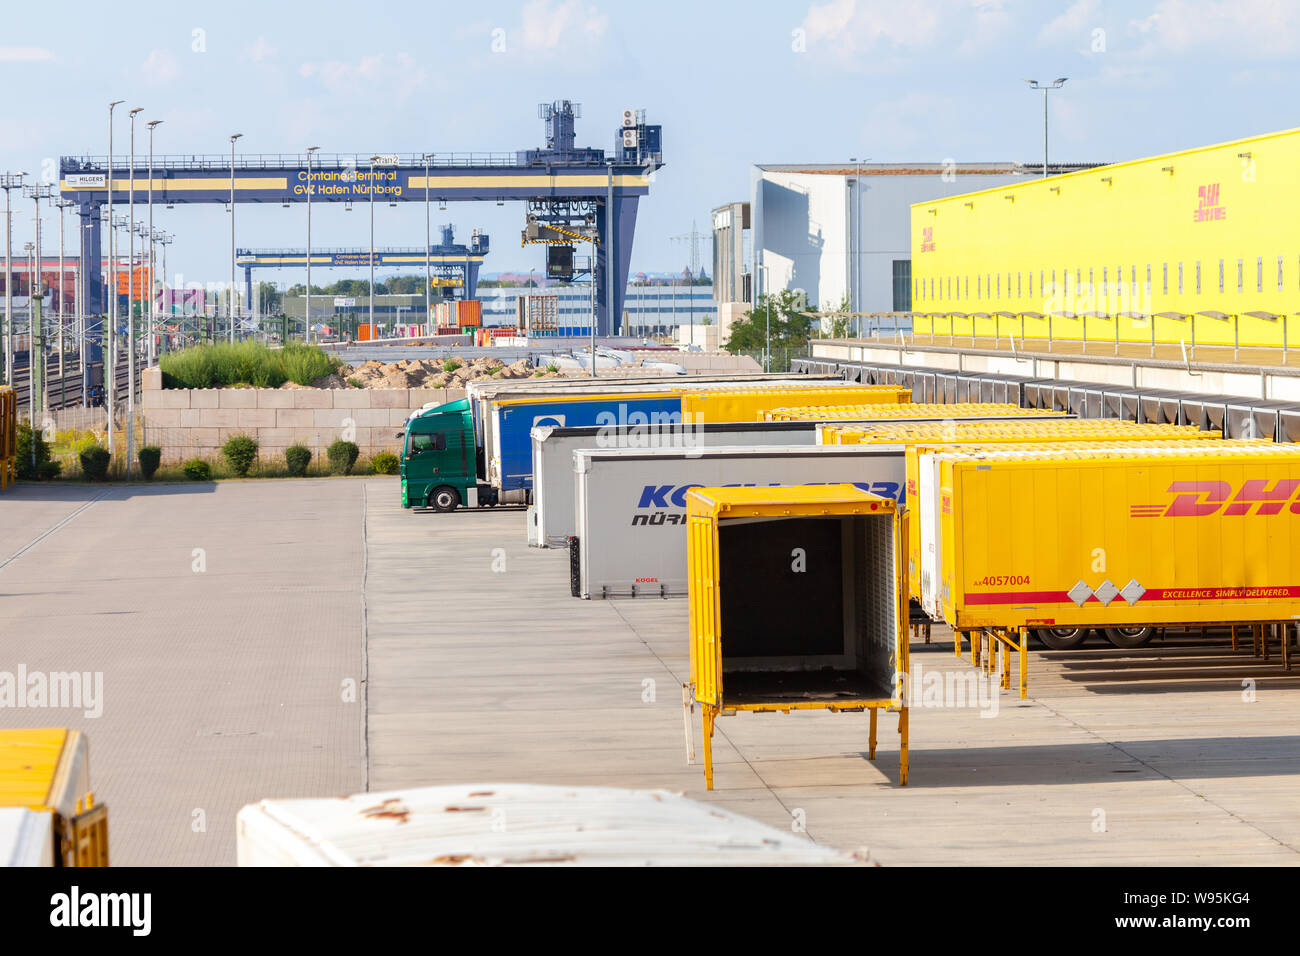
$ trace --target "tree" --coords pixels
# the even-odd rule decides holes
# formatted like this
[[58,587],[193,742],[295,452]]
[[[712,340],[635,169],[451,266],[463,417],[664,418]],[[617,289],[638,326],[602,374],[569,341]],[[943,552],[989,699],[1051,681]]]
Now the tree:
[[[847,314],[831,317],[827,334],[832,338],[846,338],[852,334],[853,320]],[[842,313],[848,313],[850,309],[847,293],[845,294],[838,305],[830,311]]]
[[281,293],[272,282],[263,281],[258,283],[256,290],[257,301],[260,305],[260,312],[267,314],[274,314],[281,311]]
[[797,310],[801,304],[795,292],[786,290],[761,296],[754,309],[732,324],[730,336],[722,348],[731,353],[762,351],[769,341],[773,349],[799,348],[807,344],[812,326],[812,318]]

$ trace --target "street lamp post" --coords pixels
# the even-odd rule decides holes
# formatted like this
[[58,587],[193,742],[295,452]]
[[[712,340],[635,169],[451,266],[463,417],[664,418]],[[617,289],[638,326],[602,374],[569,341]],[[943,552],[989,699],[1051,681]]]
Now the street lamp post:
[[134,202],[134,124],[136,115],[144,108],[135,108],[129,111],[129,171],[128,216],[128,318],[127,322],[128,352],[127,444],[127,456],[125,464],[126,478],[130,480],[134,453],[134,409],[136,386],[136,373],[137,351],[135,313],[135,271],[134,248],[135,228],[133,208]]
[[116,230],[113,218],[113,109],[125,101],[120,100],[109,103],[109,150],[107,166],[107,217],[109,229],[109,281],[106,288],[109,300],[108,342],[103,364],[105,402],[108,421],[107,435],[108,449],[111,456],[115,445],[116,361],[116,315],[117,303],[116,280]]
[[306,149],[307,159],[307,171],[306,198],[307,207],[306,288],[304,322],[304,336],[307,344],[311,343],[311,261],[312,257],[311,234],[311,197],[314,188],[311,181],[312,161],[313,154],[318,150],[320,146],[311,146]]
[[6,384],[13,385],[13,361],[12,284],[12,235],[10,190],[22,187],[23,172],[16,173],[4,172],[0,178],[0,186],[5,192],[5,290],[4,371]]
[[167,292],[167,271],[166,252],[167,246],[173,240],[173,236],[161,231],[157,240],[162,247],[162,266],[161,273],[163,277],[160,287],[160,298],[168,300],[168,316],[170,317],[172,313],[172,307],[169,294]]
[[369,256],[369,316],[370,334],[373,339],[378,337],[375,325],[374,304],[375,291],[374,286],[374,262],[375,252],[374,229],[374,170],[377,157],[373,155],[370,158],[370,171],[367,186],[369,197],[370,235]]
[[[60,409],[66,406],[65,350],[64,329],[66,322],[65,293],[64,231],[65,209],[75,204],[70,200],[58,199],[55,204],[59,209],[59,268],[58,291],[58,336],[57,340],[59,357],[58,368],[60,380]],[[74,302],[76,284],[74,280]]]
[[154,243],[154,228],[152,211],[153,175],[153,136],[155,128],[164,121],[155,119],[147,124],[149,132],[148,199],[148,226],[150,239],[149,252],[149,277],[150,301],[148,327],[147,366],[152,367],[156,361],[156,300],[154,284],[156,267]]
[[1063,77],[1055,80],[1050,84],[1040,84],[1037,80],[1026,79],[1031,89],[1043,91],[1043,129],[1044,149],[1043,172],[1045,178],[1048,174],[1048,117],[1047,94],[1049,90],[1060,89],[1068,79]]
[[53,199],[54,187],[35,184],[24,188],[24,192],[34,201],[34,241],[31,245],[32,251],[32,269],[29,273],[29,376],[30,396],[29,413],[33,430],[37,427],[36,413],[45,411],[48,406],[45,367],[45,343],[42,308],[44,295],[42,265],[40,199]]
[[[431,321],[431,234],[430,211],[430,188],[429,184],[431,169],[431,156],[428,152],[423,155],[425,166],[425,216],[426,220],[425,267],[426,276],[425,289],[426,306],[425,311],[425,326]],[[465,294],[468,295],[468,271],[466,271],[466,279]]]
[[230,136],[231,154],[230,179],[231,250],[230,260],[229,328],[229,341],[233,344],[235,340],[235,317],[236,311],[235,302],[236,288],[235,223],[235,143],[244,134],[237,133]]

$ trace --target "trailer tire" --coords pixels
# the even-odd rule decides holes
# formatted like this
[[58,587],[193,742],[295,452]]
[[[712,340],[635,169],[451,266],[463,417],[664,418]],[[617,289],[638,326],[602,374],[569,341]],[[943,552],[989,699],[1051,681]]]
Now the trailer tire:
[[1103,634],[1108,641],[1117,648],[1128,649],[1143,647],[1150,643],[1155,635],[1155,627],[1130,627],[1128,628],[1107,628],[1103,630]]
[[1058,628],[1038,628],[1033,631],[1039,641],[1049,649],[1062,650],[1074,649],[1082,645],[1087,639],[1089,632],[1089,628],[1073,627],[1062,627]]
[[429,506],[439,512],[452,512],[460,505],[460,497],[456,489],[450,486],[439,486],[432,491],[429,496]]

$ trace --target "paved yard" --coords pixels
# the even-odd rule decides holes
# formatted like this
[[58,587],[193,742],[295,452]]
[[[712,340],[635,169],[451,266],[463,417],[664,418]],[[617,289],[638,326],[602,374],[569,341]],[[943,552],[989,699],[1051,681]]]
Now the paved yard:
[[[1300,863],[1300,820],[1293,810],[1300,771],[1300,679],[1248,656],[1178,642],[1122,655],[1106,646],[1033,654],[1028,702],[1003,693],[992,718],[973,707],[913,708],[911,784],[898,787],[895,719],[882,717],[877,761],[867,762],[865,715],[738,715],[718,722],[716,791],[704,792],[702,767],[686,765],[679,686],[687,674],[684,601],[584,602],[569,598],[567,552],[527,549],[521,510],[417,514],[398,508],[395,478],[169,484],[141,489],[22,485],[0,497],[0,671],[85,671],[103,674],[103,715],[93,719],[73,710],[0,708],[0,726],[73,725],[91,737],[93,785],[110,810],[115,863],[232,863],[235,811],[261,797],[331,795],[427,784],[514,781],[671,788],[785,828],[802,822],[810,839],[846,848],[868,847],[883,864]],[[970,673],[939,628],[933,645],[913,647],[913,670]]]

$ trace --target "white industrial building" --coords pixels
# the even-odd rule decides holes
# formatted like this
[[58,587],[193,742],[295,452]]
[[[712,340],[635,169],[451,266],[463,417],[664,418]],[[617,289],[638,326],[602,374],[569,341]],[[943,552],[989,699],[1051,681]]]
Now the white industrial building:
[[[757,272],[756,292],[803,290],[811,307],[826,311],[837,309],[845,300],[853,313],[910,312],[910,208],[911,204],[1018,182],[1042,174],[1042,164],[941,162],[888,164],[864,163],[755,165],[751,172],[751,254],[745,266],[750,273]],[[739,269],[733,257],[729,263],[714,265],[715,288],[746,289],[742,277],[723,278],[723,268]],[[749,306],[719,304],[719,326]],[[1052,164],[1050,174],[1072,171],[1092,164]]]

